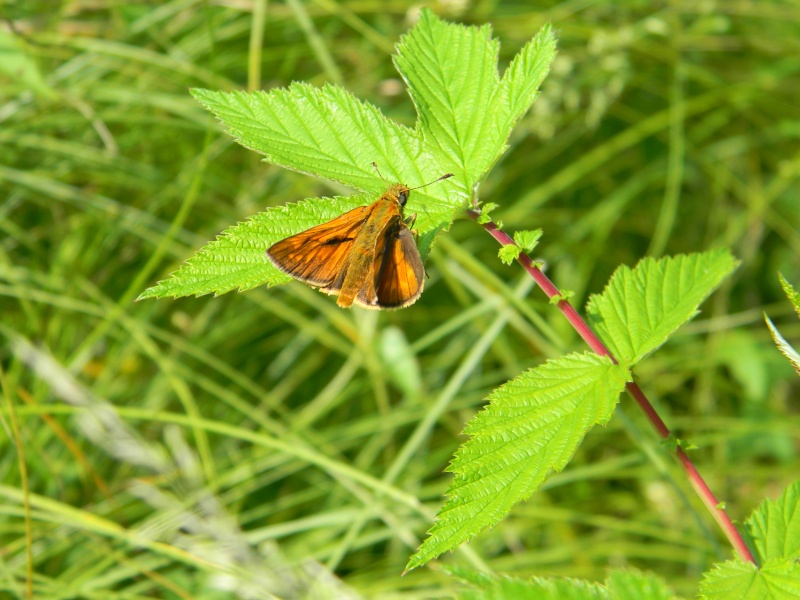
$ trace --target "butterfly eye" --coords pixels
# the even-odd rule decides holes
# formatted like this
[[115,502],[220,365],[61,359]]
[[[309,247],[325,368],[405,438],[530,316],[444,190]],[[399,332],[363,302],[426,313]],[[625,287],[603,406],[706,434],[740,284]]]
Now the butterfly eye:
[[404,207],[406,203],[408,198],[408,191],[400,191],[398,194],[398,198],[399,204]]

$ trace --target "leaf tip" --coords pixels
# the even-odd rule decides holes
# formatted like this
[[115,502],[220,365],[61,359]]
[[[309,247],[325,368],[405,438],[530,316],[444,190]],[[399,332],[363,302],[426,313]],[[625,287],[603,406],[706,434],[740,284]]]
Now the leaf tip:
[[164,296],[160,293],[161,283],[159,283],[146,289],[139,294],[139,296],[134,299],[134,302],[139,302],[143,300],[151,299],[155,298],[156,300]]
[[205,98],[212,94],[216,93],[212,90],[210,90],[203,88],[189,88],[189,93],[197,100],[203,102]]

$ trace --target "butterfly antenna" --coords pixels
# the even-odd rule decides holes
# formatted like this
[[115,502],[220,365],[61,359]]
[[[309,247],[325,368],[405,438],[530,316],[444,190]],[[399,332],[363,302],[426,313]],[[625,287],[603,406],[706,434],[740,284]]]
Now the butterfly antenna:
[[435,180],[425,184],[418,186],[414,188],[410,188],[410,191],[418,189],[423,188],[434,183],[436,183],[445,179],[449,178],[453,176],[453,173],[448,173],[444,175]]
[[378,174],[384,182],[385,183],[387,183],[385,179],[381,173],[376,162],[372,162],[372,165],[375,169]]

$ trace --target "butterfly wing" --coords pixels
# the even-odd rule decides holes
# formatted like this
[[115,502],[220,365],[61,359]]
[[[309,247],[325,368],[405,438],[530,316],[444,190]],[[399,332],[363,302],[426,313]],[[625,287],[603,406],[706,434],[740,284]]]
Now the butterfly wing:
[[398,234],[401,221],[399,210],[390,220],[377,236],[371,257],[370,272],[370,276],[366,277],[356,295],[353,299],[353,303],[364,308],[375,310],[383,308],[379,303],[376,288],[385,259],[387,248],[391,247]]
[[[294,278],[313,286],[325,288],[326,293],[337,293],[344,276],[344,271],[356,237],[372,211],[373,205],[356,208],[334,219],[284,239],[271,246],[267,251],[268,258],[278,269]],[[339,280],[339,287],[334,284]]]
[[[367,308],[396,309],[411,305],[419,298],[423,290],[425,274],[423,264],[412,233],[404,223],[400,221],[385,231],[376,247],[375,266],[376,276],[374,282],[370,282],[356,299],[357,303]],[[370,296],[374,289],[374,298]]]

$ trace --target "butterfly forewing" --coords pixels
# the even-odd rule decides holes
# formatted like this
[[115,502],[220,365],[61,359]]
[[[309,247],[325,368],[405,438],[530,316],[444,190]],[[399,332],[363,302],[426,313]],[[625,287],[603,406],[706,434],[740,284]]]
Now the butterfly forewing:
[[297,279],[316,287],[327,287],[326,293],[335,293],[338,289],[333,284],[342,276],[355,239],[364,223],[371,213],[372,205],[354,209],[334,219],[277,242],[268,249],[267,254],[272,263],[280,270]]

